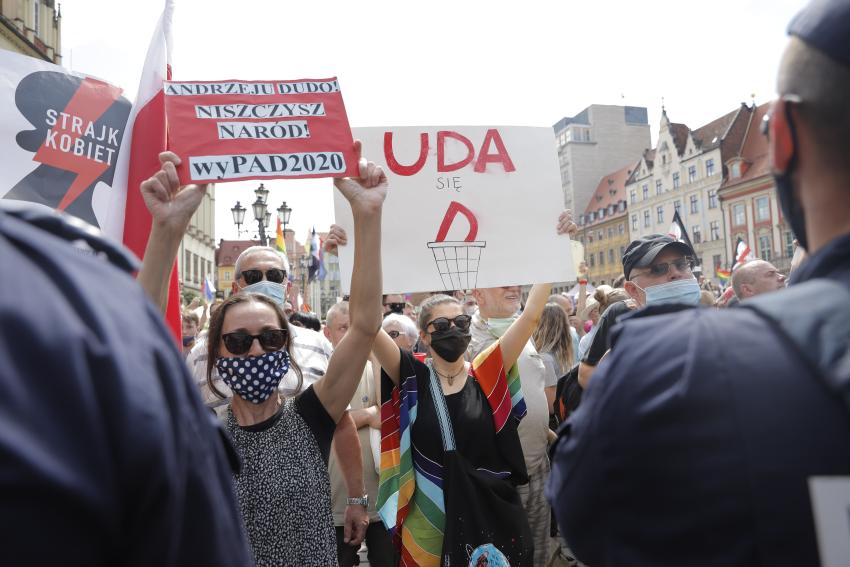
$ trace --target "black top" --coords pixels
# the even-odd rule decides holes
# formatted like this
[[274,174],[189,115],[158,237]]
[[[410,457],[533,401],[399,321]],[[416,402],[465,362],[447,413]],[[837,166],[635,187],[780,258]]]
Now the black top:
[[[202,402],[162,317],[130,274],[48,232],[0,211],[0,260],[3,290],[0,294],[0,419],[2,563],[9,565],[246,565],[252,560],[241,526],[222,431]],[[50,221],[61,234],[57,215]]]
[[597,326],[594,336],[582,362],[595,367],[609,349],[609,342],[611,330],[621,316],[631,312],[631,310],[624,301],[618,301],[609,306],[600,317]]
[[[501,438],[497,438],[491,409],[474,376],[469,375],[462,391],[446,396],[447,406],[453,429],[457,449],[473,466],[493,473],[518,485],[528,482],[522,451],[516,431],[516,420],[510,419],[503,429]],[[427,365],[415,359],[411,353],[401,349],[401,376],[408,376],[415,372],[417,383],[417,415],[412,427],[411,439],[414,449],[433,461],[443,465],[443,447],[439,424],[430,387],[431,374]],[[391,393],[393,385],[388,376],[382,372],[382,392]],[[514,429],[512,435],[508,428]]]
[[[850,412],[812,364],[775,327],[743,304],[738,309],[691,309],[674,314],[628,317],[616,331],[616,348],[599,366],[578,410],[564,426],[553,452],[553,467],[546,491],[566,539],[581,561],[595,565],[819,565],[819,561],[809,482],[812,476],[850,476]],[[807,261],[797,278],[798,283],[820,276],[850,287],[850,235],[835,240]],[[829,334],[815,340],[829,343]],[[823,331],[815,323],[811,332]]]

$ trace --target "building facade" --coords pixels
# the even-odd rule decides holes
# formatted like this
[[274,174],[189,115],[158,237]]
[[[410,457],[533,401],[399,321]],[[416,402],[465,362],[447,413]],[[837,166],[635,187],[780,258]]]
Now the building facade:
[[752,121],[739,154],[731,157],[726,164],[729,174],[718,191],[727,229],[727,245],[729,249],[729,259],[724,268],[731,268],[734,263],[734,249],[739,237],[747,243],[756,257],[769,261],[781,271],[788,273],[794,250],[792,231],[783,218],[775,192],[773,179],[770,173],[767,138],[761,133],[760,126],[768,110],[768,104],[763,104],[755,109],[752,115]]
[[241,253],[246,249],[260,244],[258,240],[227,240],[221,239],[218,246],[215,250],[214,254],[216,269],[216,290],[223,292],[225,299],[231,295],[232,285],[236,278],[235,269],[236,260]]
[[211,183],[199,207],[192,216],[187,231],[182,240],[178,254],[178,271],[184,295],[192,294],[201,296],[204,279],[212,273],[215,281],[216,254],[214,237],[215,231],[215,188]]
[[588,204],[601,177],[634,160],[646,149],[651,147],[650,128],[645,107],[602,105],[591,105],[575,116],[562,118],[554,126],[564,197],[565,208],[581,212]]
[[61,12],[54,0],[0,0],[0,48],[9,50],[57,64],[61,64]]
[[663,110],[656,148],[645,152],[627,181],[626,186],[629,214],[628,228],[632,238],[654,233],[667,234],[673,222],[674,211],[678,211],[695,249],[696,256],[706,278],[716,279],[715,268],[726,265],[728,258],[727,236],[718,193],[727,176],[726,162],[738,155],[752,118],[753,110],[742,103],[738,108],[693,131],[684,124],[672,123]]
[[591,285],[611,284],[623,273],[622,256],[630,241],[628,221],[628,207],[626,197],[626,182],[636,166],[632,163],[602,177],[582,214],[577,219],[579,229],[578,240],[585,246],[585,259],[588,269],[588,279]]

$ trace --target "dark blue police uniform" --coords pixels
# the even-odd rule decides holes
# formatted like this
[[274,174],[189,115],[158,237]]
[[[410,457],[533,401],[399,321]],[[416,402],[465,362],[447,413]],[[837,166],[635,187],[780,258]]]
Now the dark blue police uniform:
[[[553,454],[553,465],[547,493],[565,537],[579,558],[591,565],[817,565],[819,561],[808,479],[820,475],[850,475],[850,407],[819,370],[816,350],[828,350],[833,361],[826,374],[850,360],[847,341],[849,320],[834,318],[831,328],[816,324],[826,311],[840,309],[841,298],[832,296],[813,303],[796,297],[785,306],[802,314],[797,323],[813,335],[808,347],[794,340],[754,310],[744,307],[724,311],[693,309],[675,314],[644,317],[636,313],[614,331],[614,347],[608,357],[600,364],[576,414],[563,427]],[[849,234],[830,243],[807,261],[794,278],[805,293],[804,282],[825,278],[850,288],[850,238]],[[794,288],[763,297],[774,302],[793,297]]]
[[[25,209],[13,215],[0,210],[0,448],[0,562],[4,565],[251,565],[251,560],[234,495],[225,444],[200,400],[181,357],[159,315],[129,272],[135,261],[124,252],[63,222],[57,214],[38,214]],[[65,240],[87,239],[86,252]]]

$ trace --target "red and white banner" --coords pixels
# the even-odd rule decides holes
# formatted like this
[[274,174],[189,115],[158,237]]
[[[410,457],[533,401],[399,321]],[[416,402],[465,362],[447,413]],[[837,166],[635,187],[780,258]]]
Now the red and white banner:
[[219,81],[167,82],[165,88],[166,111],[168,116],[170,149],[179,155],[184,161],[177,171],[183,183],[258,179],[334,177],[357,174],[357,165],[353,149],[353,140],[337,78],[315,80],[281,81]]

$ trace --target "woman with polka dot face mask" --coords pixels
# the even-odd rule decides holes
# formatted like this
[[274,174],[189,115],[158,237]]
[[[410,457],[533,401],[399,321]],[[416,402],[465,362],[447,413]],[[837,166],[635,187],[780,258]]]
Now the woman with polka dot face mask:
[[350,329],[337,345],[323,377],[296,396],[285,399],[277,387],[290,368],[298,378],[300,391],[301,370],[291,356],[292,334],[281,305],[265,295],[246,292],[235,293],[217,309],[209,325],[207,383],[217,393],[212,377],[214,369],[234,394],[223,421],[242,465],[233,478],[244,524],[257,566],[274,565],[324,566],[337,564],[337,547],[330,500],[330,483],[327,465],[333,434],[357,387],[381,321],[380,219],[387,186],[386,175],[374,164],[361,159],[359,179],[335,179],[335,185],[350,203],[354,220],[355,250],[349,309]]

